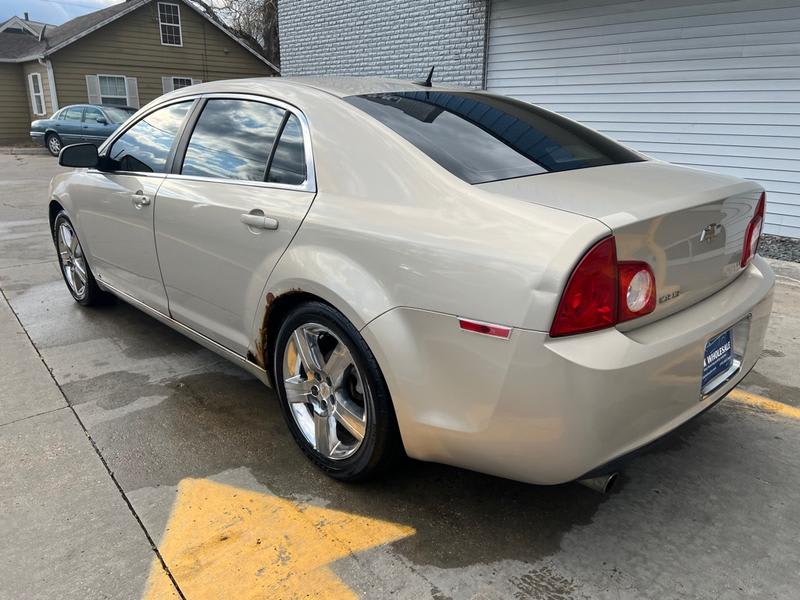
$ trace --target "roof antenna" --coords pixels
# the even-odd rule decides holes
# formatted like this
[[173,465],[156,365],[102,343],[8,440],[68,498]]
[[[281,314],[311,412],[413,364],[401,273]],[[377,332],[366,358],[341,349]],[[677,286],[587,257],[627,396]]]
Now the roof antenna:
[[426,80],[422,81],[414,82],[414,84],[419,85],[425,87],[432,87],[432,78],[435,67],[435,65],[431,67]]

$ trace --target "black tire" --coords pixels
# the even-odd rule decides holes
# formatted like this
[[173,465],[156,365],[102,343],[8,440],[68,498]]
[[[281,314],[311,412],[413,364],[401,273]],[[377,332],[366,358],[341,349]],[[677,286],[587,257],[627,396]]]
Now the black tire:
[[[77,303],[86,306],[92,306],[106,303],[107,295],[99,288],[88,264],[83,255],[81,246],[73,225],[62,209],[57,215],[53,223],[53,237],[56,249],[60,270],[67,288]],[[76,288],[69,280],[70,276],[66,264],[69,259],[65,258],[60,250],[60,229],[62,224],[67,226],[74,235],[78,243],[82,260],[82,264],[85,268],[85,276],[86,280],[82,288]]]
[[53,133],[48,133],[45,138],[45,145],[51,155],[55,157],[58,157],[61,149],[63,148],[63,143],[61,139],[57,134]]
[[[357,330],[340,312],[321,302],[307,302],[295,308],[285,317],[277,336],[273,354],[273,370],[275,385],[285,420],[296,442],[311,461],[331,477],[344,481],[357,481],[366,479],[384,470],[402,456],[402,447],[393,407],[388,389],[375,357]],[[297,328],[308,324],[320,324],[335,334],[348,350],[365,386],[370,388],[364,399],[367,404],[365,433],[360,445],[353,455],[346,458],[332,459],[318,452],[302,433],[292,413],[284,384],[284,354],[290,338]]]

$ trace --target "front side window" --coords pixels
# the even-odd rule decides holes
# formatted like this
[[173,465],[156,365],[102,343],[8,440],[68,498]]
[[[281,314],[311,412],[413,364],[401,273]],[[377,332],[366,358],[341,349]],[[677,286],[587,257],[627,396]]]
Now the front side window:
[[158,2],[159,25],[162,45],[181,46],[182,42],[179,5],[170,3],[164,3]]
[[193,101],[187,101],[168,106],[153,112],[142,118],[113,143],[107,156],[118,163],[118,170],[138,172],[151,172],[162,173],[166,171],[166,165],[169,154],[178,132]]
[[414,91],[353,96],[345,97],[346,101],[362,110],[396,132],[454,175],[469,183],[474,184],[544,173],[638,161],[644,160],[638,154],[589,129],[570,120],[532,105],[504,97],[467,92],[438,92]]
[[83,113],[83,107],[77,106],[65,108],[63,115],[63,119],[67,121],[81,121]]
[[98,80],[100,92],[101,104],[115,105],[119,105],[123,106],[127,105],[127,93],[125,76],[103,75],[99,75]]
[[287,120],[276,147],[269,168],[267,181],[277,183],[293,185],[302,185],[306,179],[306,165],[304,149],[302,128],[297,115],[291,114]]
[[31,100],[33,113],[36,115],[44,115],[46,111],[45,107],[43,90],[41,76],[39,73],[32,73],[28,75],[29,81],[29,89]]
[[187,175],[253,181],[265,181],[267,161],[285,113],[284,109],[260,102],[234,99],[211,99],[206,103],[189,140],[182,166],[181,173]]
[[94,107],[86,107],[84,115],[84,121],[88,123],[95,123],[99,120],[105,121],[106,119],[103,113],[98,109]]

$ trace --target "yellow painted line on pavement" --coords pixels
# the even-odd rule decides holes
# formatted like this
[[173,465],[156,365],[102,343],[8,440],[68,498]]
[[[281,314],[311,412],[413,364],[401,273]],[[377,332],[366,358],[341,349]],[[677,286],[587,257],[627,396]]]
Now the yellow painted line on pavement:
[[790,418],[800,420],[800,408],[796,407],[736,388],[730,392],[728,397],[736,401],[776,414]]
[[[159,549],[172,574],[186,597],[191,600],[228,598],[286,600],[314,598],[320,600],[357,598],[356,594],[329,569],[333,561],[415,534],[412,527],[280,498],[202,479],[183,479],[179,485],[177,498]],[[154,560],[144,600],[173,598],[173,588],[159,561]]]

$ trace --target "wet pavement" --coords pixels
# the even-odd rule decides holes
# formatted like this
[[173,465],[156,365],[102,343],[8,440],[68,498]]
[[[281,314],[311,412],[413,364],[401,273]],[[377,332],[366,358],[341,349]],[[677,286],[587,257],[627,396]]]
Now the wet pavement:
[[59,169],[49,156],[0,156],[0,368],[3,374],[0,411],[0,598],[400,598],[404,599],[737,598],[795,598],[800,579],[800,265],[773,261],[779,279],[764,358],[731,397],[628,465],[617,491],[605,497],[576,485],[536,487],[438,465],[407,461],[382,479],[356,485],[336,483],[315,470],[296,447],[283,422],[275,395],[247,374],[121,301],[89,310],[74,304],[60,277],[48,229],[46,206],[47,182]]

